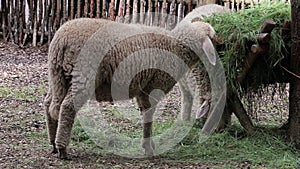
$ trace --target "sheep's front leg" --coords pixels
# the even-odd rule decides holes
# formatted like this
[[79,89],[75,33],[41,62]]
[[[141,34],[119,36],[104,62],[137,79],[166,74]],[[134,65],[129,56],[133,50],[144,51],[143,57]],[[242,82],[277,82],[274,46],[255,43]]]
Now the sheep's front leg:
[[50,105],[52,100],[52,96],[51,87],[49,87],[48,92],[46,96],[44,101],[44,105],[46,116],[46,120],[48,133],[48,137],[51,145],[53,145],[53,149],[52,153],[55,154],[58,152],[55,145],[55,138],[57,129],[58,121],[55,119],[51,117],[49,110]]
[[143,95],[136,98],[141,112],[143,116],[143,133],[142,146],[145,150],[145,155],[148,156],[153,156],[154,154],[155,145],[152,138],[152,128],[153,116],[157,102],[153,102],[151,107],[151,104],[149,100],[149,96],[145,95]]
[[58,158],[62,159],[66,159],[67,158],[67,154],[66,147],[68,146],[70,139],[71,132],[75,117],[76,113],[72,97],[72,92],[69,90],[61,105],[59,115],[58,126],[55,143],[58,150]]
[[190,120],[191,116],[192,106],[193,101],[193,97],[188,88],[187,84],[183,84],[186,82],[182,80],[180,82],[179,80],[179,85],[181,93],[181,119],[184,120]]

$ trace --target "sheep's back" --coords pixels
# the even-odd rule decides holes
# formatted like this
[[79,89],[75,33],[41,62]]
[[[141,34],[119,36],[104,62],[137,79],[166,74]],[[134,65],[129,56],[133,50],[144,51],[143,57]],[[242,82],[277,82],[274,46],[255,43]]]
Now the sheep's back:
[[110,21],[105,20],[101,19],[79,18],[80,19],[75,19],[67,22],[58,29],[53,38],[49,47],[48,58],[49,69],[63,69],[64,74],[66,78],[71,78],[71,73],[75,64],[81,49],[84,45],[87,40],[98,30]]

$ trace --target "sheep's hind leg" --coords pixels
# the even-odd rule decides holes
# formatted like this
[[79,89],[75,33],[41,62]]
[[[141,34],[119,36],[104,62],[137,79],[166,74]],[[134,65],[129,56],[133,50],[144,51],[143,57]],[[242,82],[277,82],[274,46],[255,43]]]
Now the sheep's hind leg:
[[[155,107],[156,107],[157,103],[156,101],[150,103],[149,98],[150,97],[146,95],[142,95],[142,96],[137,97],[137,101],[140,108],[141,112],[143,116],[143,132],[142,147],[144,148],[146,157],[147,156],[153,156],[154,154],[155,145],[152,138],[152,129],[153,115],[155,111]],[[152,105],[150,104],[152,103]]]
[[44,101],[44,106],[46,115],[46,119],[48,134],[48,136],[50,143],[53,147],[52,154],[56,154],[58,152],[55,145],[55,139],[57,128],[58,122],[57,120],[52,118],[50,114],[49,109],[52,99],[52,97],[51,88],[49,87],[47,94]]
[[58,129],[57,131],[55,143],[58,150],[58,158],[63,159],[67,159],[67,153],[66,148],[69,143],[70,139],[71,132],[75,117],[76,113],[72,97],[72,93],[71,90],[69,90],[61,105],[60,110],[58,124]]

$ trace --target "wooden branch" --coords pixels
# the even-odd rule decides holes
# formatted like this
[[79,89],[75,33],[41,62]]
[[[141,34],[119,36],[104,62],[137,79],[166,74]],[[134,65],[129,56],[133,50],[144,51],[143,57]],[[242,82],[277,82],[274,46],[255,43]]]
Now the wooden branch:
[[251,46],[251,52],[255,55],[252,55],[252,59],[249,57],[251,57],[249,54],[248,58],[250,58],[246,61],[248,61],[248,65],[252,65],[251,66],[253,65],[256,58],[255,54],[256,55],[259,55],[267,53],[268,49],[269,49],[269,45],[259,45],[255,44]]
[[241,124],[247,132],[251,134],[255,132],[253,124],[251,120],[247,114],[247,112],[243,106],[243,105],[236,93],[229,87],[227,94],[227,98],[228,102],[230,105],[230,107],[235,114]]
[[261,38],[257,40],[262,43],[259,45],[255,44],[251,46],[251,49],[249,53],[248,54],[246,63],[242,71],[238,77],[237,79],[239,83],[242,83],[249,71],[253,65],[257,57],[261,54],[263,54],[267,52],[269,48],[269,44],[266,42],[270,41],[269,36],[271,35],[269,35],[275,27],[276,23],[273,21],[269,19],[265,21],[260,31],[262,33],[257,36],[259,38]]
[[[267,19],[264,23],[262,27],[259,35],[257,35],[258,40],[259,44],[255,44],[251,46],[251,50],[248,54],[246,63],[244,66],[242,71],[237,78],[238,81],[241,85],[248,74],[248,73],[255,62],[258,56],[267,52],[269,48],[270,35],[271,31],[275,28],[276,23],[274,21]],[[227,98],[229,101],[231,107],[241,124],[245,129],[247,132],[252,133],[254,132],[254,128],[250,118],[249,118],[245,109],[237,94],[233,89],[229,88],[228,96]]]
[[272,19],[267,19],[264,23],[262,27],[261,26],[261,31],[259,32],[264,33],[271,33],[274,28],[275,28],[276,24]]
[[270,33],[261,33],[257,35],[257,39],[259,43],[266,44],[270,42],[271,38]]

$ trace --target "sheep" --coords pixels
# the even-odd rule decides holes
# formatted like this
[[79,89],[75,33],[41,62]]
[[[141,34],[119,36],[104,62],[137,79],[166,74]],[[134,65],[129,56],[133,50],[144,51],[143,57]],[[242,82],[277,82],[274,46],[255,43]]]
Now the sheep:
[[[46,114],[47,125],[49,140],[53,147],[52,153],[56,154],[59,158],[63,159],[67,158],[67,153],[66,148],[69,143],[70,135],[76,112],[74,102],[74,89],[80,89],[78,81],[84,81],[79,72],[73,70],[78,61],[81,50],[92,35],[97,32],[104,30],[118,31],[121,27],[124,30],[134,30],[137,32],[144,33],[131,40],[137,44],[142,41],[139,47],[145,48],[155,44],[153,47],[161,47],[163,42],[168,42],[163,45],[164,48],[177,54],[189,67],[193,67],[199,60],[198,54],[204,55],[205,50],[214,50],[213,46],[208,46],[209,49],[196,49],[201,45],[206,44],[211,45],[210,38],[213,38],[215,33],[213,29],[209,24],[201,22],[196,22],[190,23],[187,27],[175,30],[171,32],[163,29],[151,27],[132,25],[127,25],[100,19],[94,19],[83,18],[70,21],[66,23],[58,30],[53,38],[49,47],[48,57],[49,77],[49,88],[44,102]],[[152,133],[152,118],[155,106],[161,98],[148,98],[153,89],[160,89],[166,93],[170,91],[177,81],[172,77],[162,71],[155,69],[151,69],[142,72],[134,78],[129,90],[129,98],[135,97],[139,107],[143,116],[143,136],[142,145],[147,156],[153,156],[154,144],[151,139]],[[95,79],[96,81],[95,92],[97,101],[112,101],[112,95],[109,89],[113,73],[116,67],[122,60],[121,53],[126,57],[126,49],[130,49],[135,46],[123,46],[118,48],[112,48],[111,53],[105,57],[103,62],[99,65]],[[108,32],[105,37],[100,37],[103,41],[118,38],[113,36]],[[178,79],[183,76],[183,72],[179,72]],[[188,48],[192,43],[192,49]],[[187,111],[190,108],[182,108]],[[104,44],[93,44],[100,46]],[[118,29],[109,29],[114,27]]]
[[[191,71],[191,77],[187,77],[186,81],[187,80],[190,79],[194,79],[196,80],[196,84],[194,84],[194,88],[195,86],[199,92],[199,102],[201,105],[197,113],[195,119],[199,119],[205,115],[209,110],[211,106],[210,107],[211,97],[211,86],[209,78],[208,73],[201,62],[199,62],[199,64],[194,67]],[[204,17],[208,17],[214,14],[220,14],[230,12],[230,10],[226,7],[215,4],[208,4],[194,9],[193,11],[187,14],[175,28],[175,29],[171,31],[175,32],[178,30],[184,29],[188,24],[196,21],[200,21],[204,19]],[[190,100],[187,102],[183,102],[182,100],[182,103],[187,104],[192,103],[193,98],[190,96],[192,95],[188,89],[189,87],[184,84],[186,83],[179,82],[180,90],[184,100]],[[181,110],[183,119],[189,119],[190,117],[190,112],[192,111],[186,110]],[[190,105],[186,105],[182,107],[184,109],[189,108],[192,106]],[[190,81],[189,84],[191,83]]]

